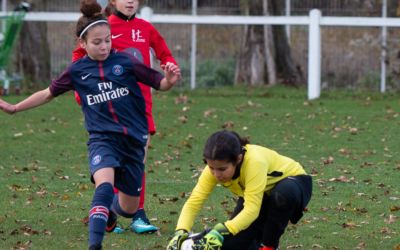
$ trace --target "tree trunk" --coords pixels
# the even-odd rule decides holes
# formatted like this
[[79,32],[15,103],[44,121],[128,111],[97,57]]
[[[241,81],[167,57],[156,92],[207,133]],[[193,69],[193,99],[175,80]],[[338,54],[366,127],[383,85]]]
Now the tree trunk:
[[[24,22],[16,49],[17,71],[21,73],[24,79],[22,88],[27,89],[36,90],[48,86],[51,76],[50,52],[47,39],[47,24],[44,22]],[[44,0],[36,0],[35,4],[44,6],[47,2]],[[14,4],[18,4],[20,1],[13,1]]]
[[[302,69],[300,65],[296,65],[291,55],[291,50],[285,28],[285,26],[274,26],[273,29],[275,45],[277,70],[280,77],[282,81],[282,83],[294,86],[298,86],[305,83],[305,80],[303,76]],[[277,13],[284,8],[283,1],[273,0],[272,3],[272,12]]]
[[[264,25],[264,46],[266,62],[268,75],[268,85],[274,85],[277,83],[276,70],[276,66],[274,58],[275,58],[273,49],[274,47],[274,43],[273,38],[272,29],[270,25]],[[269,16],[268,5],[268,0],[263,0],[263,13],[265,16]]]
[[[239,51],[235,76],[235,84],[263,85],[270,84],[274,84],[280,82],[294,86],[298,86],[304,82],[300,66],[296,66],[292,58],[290,48],[284,26],[263,27],[254,25],[250,25],[244,28],[243,35],[243,40]],[[248,1],[244,4],[245,9],[249,15],[267,15],[271,12],[273,16],[280,11],[283,6],[280,0],[254,0]],[[270,5],[265,1],[269,1]]]

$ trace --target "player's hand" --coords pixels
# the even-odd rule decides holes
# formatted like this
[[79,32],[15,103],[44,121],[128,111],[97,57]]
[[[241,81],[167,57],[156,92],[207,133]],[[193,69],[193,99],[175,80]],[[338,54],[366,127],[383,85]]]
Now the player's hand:
[[185,241],[188,237],[189,235],[187,231],[182,229],[176,231],[174,236],[173,237],[170,241],[166,249],[169,250],[179,250],[184,240]]
[[14,114],[16,111],[16,106],[8,103],[1,99],[0,100],[0,109],[9,114]]
[[170,85],[174,86],[179,79],[180,81],[181,76],[180,67],[174,64],[175,63],[167,62],[163,68],[165,75],[166,79]]
[[195,242],[194,241],[193,249],[200,250],[220,250],[222,246],[224,240],[224,236],[226,236],[230,234],[229,230],[226,228],[224,224],[220,223],[218,223],[214,228],[201,239]]

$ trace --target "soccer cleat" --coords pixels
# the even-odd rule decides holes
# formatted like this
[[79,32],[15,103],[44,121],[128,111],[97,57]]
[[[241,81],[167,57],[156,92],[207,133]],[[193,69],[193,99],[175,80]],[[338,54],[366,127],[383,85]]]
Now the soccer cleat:
[[121,234],[125,232],[125,228],[124,230],[121,226],[117,225],[112,232],[117,234]]
[[89,250],[102,250],[102,246],[100,245],[91,245],[89,248]]
[[113,232],[114,230],[117,226],[117,216],[114,212],[110,211],[109,214],[109,215],[105,231],[108,232]]
[[262,246],[258,249],[261,250],[278,250],[280,249],[269,246]]
[[159,230],[159,228],[145,221],[141,218],[135,218],[137,219],[133,220],[130,226],[130,229],[134,232],[138,234],[149,233],[153,233]]

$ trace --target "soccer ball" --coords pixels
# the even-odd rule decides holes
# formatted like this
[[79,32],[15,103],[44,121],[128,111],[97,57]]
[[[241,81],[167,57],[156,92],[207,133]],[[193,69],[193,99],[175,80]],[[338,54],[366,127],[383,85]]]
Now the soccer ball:
[[194,240],[198,240],[202,238],[209,230],[206,230],[200,233],[190,233],[188,238],[183,242],[180,248],[180,250],[192,250],[192,247],[194,243]]
[[189,238],[185,240],[182,244],[180,248],[180,250],[192,250],[193,243],[194,243],[193,239]]

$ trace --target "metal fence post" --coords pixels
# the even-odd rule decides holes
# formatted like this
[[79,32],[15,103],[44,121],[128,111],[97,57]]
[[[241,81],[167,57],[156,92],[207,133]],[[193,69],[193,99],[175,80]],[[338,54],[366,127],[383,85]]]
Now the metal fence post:
[[[192,24],[191,39],[191,72],[190,87],[191,89],[195,89],[196,87],[196,64],[197,44],[197,26],[196,24]],[[197,0],[193,0],[192,3],[192,16],[196,16],[197,14]]]
[[[382,45],[381,52],[381,80],[380,89],[381,93],[384,93],[386,90],[386,67],[387,47],[387,28],[386,26],[382,26],[382,36],[381,47]],[[382,18],[387,18],[387,0],[384,0],[382,4]]]
[[[285,16],[290,17],[291,15],[291,0],[286,0],[285,5]],[[285,27],[286,31],[286,34],[288,38],[288,39],[290,45],[291,26],[290,25],[286,25]]]
[[321,11],[317,9],[310,10],[309,37],[309,41],[308,54],[309,58],[308,63],[308,99],[310,100],[314,99],[319,98],[321,90],[321,56],[321,40],[320,27]]

